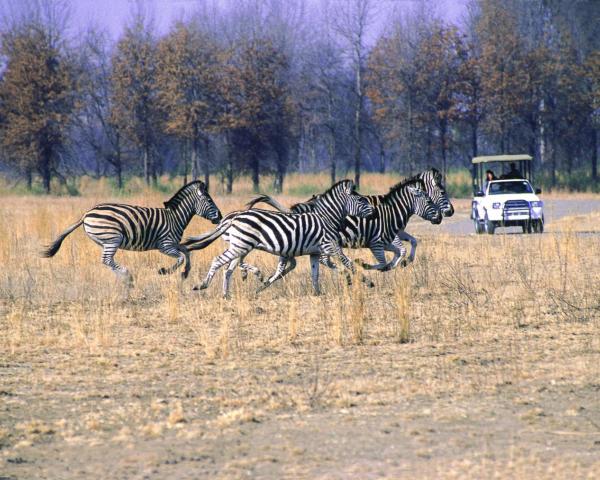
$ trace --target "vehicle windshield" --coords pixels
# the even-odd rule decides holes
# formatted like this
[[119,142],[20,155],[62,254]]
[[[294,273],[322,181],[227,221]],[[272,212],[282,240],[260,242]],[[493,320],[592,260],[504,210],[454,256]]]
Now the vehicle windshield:
[[518,180],[517,181],[503,182],[495,182],[490,184],[489,189],[489,195],[514,194],[519,194],[534,193],[531,186],[528,181]]

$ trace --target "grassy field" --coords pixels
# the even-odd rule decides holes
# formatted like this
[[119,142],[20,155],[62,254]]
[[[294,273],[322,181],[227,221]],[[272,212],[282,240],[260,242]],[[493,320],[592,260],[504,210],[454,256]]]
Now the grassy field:
[[[414,478],[594,478],[600,470],[600,254],[597,214],[586,216],[585,235],[576,234],[573,221],[564,219],[545,235],[452,236],[439,234],[416,220],[409,230],[421,240],[416,262],[403,270],[369,274],[377,286],[369,290],[358,282],[349,288],[334,274],[322,270],[323,296],[312,296],[307,259],[299,259],[299,267],[282,282],[256,296],[257,280],[234,277],[231,301],[221,299],[220,274],[206,292],[190,290],[205,274],[212,258],[224,248],[220,241],[193,255],[192,277],[183,284],[177,276],[161,277],[155,271],[173,261],[157,253],[118,253],[117,259],[134,274],[134,287],[127,290],[99,260],[100,250],[80,230],[69,236],[54,259],[37,258],[38,249],[98,201],[109,200],[101,187],[80,197],[3,196],[0,206],[0,478],[321,478],[325,479]],[[236,197],[213,196],[224,213],[241,206],[249,197],[242,188]],[[126,200],[131,203],[159,206],[169,195],[143,191]],[[303,199],[307,189],[298,177],[280,199],[287,204]],[[267,271],[274,269],[276,257],[254,252],[249,259]],[[398,179],[365,179],[366,191],[382,191]],[[195,234],[212,228],[209,222],[196,218],[186,232]],[[347,251],[351,256],[371,260],[367,251]],[[468,202],[457,202],[460,211],[468,208]]]

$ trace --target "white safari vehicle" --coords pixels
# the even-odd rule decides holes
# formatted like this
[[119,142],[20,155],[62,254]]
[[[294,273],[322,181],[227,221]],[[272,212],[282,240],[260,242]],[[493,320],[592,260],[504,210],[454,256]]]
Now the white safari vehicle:
[[494,234],[496,227],[521,226],[524,233],[542,233],[544,228],[543,202],[536,196],[541,194],[541,190],[532,188],[532,157],[528,155],[500,155],[498,156],[480,156],[472,159],[472,173],[474,197],[472,203],[472,211],[471,215],[477,235],[483,233]]

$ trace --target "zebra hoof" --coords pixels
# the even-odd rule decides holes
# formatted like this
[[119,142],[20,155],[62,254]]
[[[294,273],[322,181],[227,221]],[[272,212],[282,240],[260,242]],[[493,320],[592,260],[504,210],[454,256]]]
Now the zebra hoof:
[[248,276],[247,272],[243,271],[242,270],[241,277],[242,281],[246,281]]
[[192,290],[197,291],[206,289],[209,286],[205,283],[200,283],[202,284],[197,285],[192,288]]
[[256,292],[257,294],[261,292],[267,288],[270,284],[269,284],[265,282],[264,284],[257,288]]
[[409,262],[405,259],[403,259],[402,261],[401,259],[400,266],[404,268],[405,267],[407,267]]

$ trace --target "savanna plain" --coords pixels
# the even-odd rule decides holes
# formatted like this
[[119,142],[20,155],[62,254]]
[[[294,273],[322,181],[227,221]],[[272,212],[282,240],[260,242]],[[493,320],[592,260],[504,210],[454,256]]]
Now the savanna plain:
[[[234,275],[231,300],[221,298],[220,274],[206,292],[191,291],[207,271],[213,257],[225,249],[221,240],[192,255],[192,274],[183,283],[178,275],[159,276],[156,269],[174,262],[158,253],[118,252],[116,259],[133,273],[135,283],[129,288],[100,263],[100,249],[79,230],[67,238],[54,259],[38,258],[40,249],[94,204],[110,200],[159,207],[169,194],[143,190],[123,198],[91,187],[80,197],[1,196],[0,210],[0,479],[313,478],[317,479],[424,478],[598,478],[600,466],[600,211],[568,215],[550,224],[543,235],[482,235],[449,233],[442,228],[447,223],[468,220],[470,201],[456,200],[456,215],[437,227],[412,219],[407,230],[420,240],[415,263],[387,273],[364,272],[376,285],[370,289],[356,279],[350,287],[338,274],[321,269],[322,295],[313,296],[308,259],[300,257],[297,270],[257,296],[258,280]],[[223,214],[240,207],[252,196],[244,183],[233,196],[225,196],[215,187],[213,197]],[[292,178],[280,200],[287,205],[306,198],[299,178]],[[384,191],[398,178],[366,176],[364,192]],[[277,258],[256,251],[247,258],[266,272],[274,270]],[[195,218],[185,233],[196,234],[213,228],[208,221]],[[369,251],[345,250],[352,257],[372,261]]]

